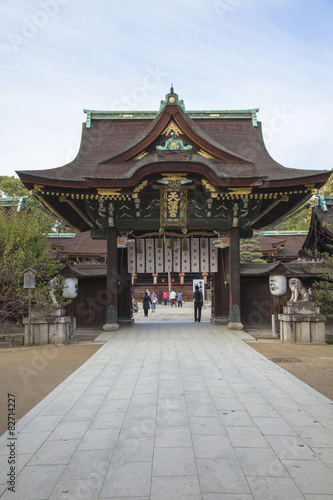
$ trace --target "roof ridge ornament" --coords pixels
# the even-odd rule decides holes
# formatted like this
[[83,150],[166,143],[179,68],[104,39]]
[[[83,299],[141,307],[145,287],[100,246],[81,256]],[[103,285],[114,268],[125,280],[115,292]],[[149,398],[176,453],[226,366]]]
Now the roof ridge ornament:
[[185,146],[182,140],[178,137],[177,136],[175,132],[172,132],[171,138],[167,139],[166,143],[165,141],[165,146],[159,145],[155,146],[157,150],[172,150],[170,151],[179,150],[191,150],[193,146],[191,145],[187,145]]
[[178,94],[174,92],[174,88],[172,83],[171,85],[170,92],[166,95],[165,100],[161,100],[160,108],[159,111],[161,112],[163,108],[167,105],[178,105],[185,113],[185,107],[184,102],[183,100],[179,100],[179,98]]

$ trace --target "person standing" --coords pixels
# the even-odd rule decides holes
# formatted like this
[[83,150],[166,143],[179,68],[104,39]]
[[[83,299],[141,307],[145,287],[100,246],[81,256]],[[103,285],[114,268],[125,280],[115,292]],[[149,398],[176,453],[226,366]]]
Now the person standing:
[[183,295],[181,291],[179,290],[177,293],[177,301],[178,307],[182,307]]
[[162,304],[163,294],[161,289],[159,289],[157,294],[158,300],[158,304]]
[[138,311],[138,306],[137,302],[134,298],[133,296],[132,301],[132,311],[133,313],[137,313]]
[[155,312],[157,301],[158,301],[157,298],[156,294],[153,292],[151,295],[151,307],[152,313]]
[[175,306],[176,292],[173,290],[171,290],[170,295],[171,306],[172,308],[174,304]]
[[203,304],[203,295],[201,291],[200,290],[198,285],[195,285],[195,290],[193,294],[194,308],[194,321],[196,322],[200,322],[201,320],[201,311]]
[[150,309],[151,299],[149,295],[146,291],[141,300],[143,304],[144,316],[147,317],[148,317],[148,310]]
[[165,307],[167,305],[168,293],[165,289],[163,292],[163,299]]

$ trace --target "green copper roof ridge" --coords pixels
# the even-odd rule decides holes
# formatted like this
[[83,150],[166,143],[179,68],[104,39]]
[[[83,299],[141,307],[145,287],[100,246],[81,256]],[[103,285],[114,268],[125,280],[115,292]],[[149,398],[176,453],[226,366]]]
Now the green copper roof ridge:
[[190,110],[186,112],[189,113],[250,113],[254,112],[252,111],[259,112],[259,108],[248,108],[246,109],[233,109],[213,110]]
[[[228,110],[190,110],[184,112],[192,119],[198,119],[202,118],[209,119],[252,119],[253,126],[257,126],[257,113],[259,112],[259,108],[249,108],[251,109]],[[100,120],[105,119],[155,119],[161,111],[124,111],[89,110],[83,108],[83,112],[87,114],[86,124],[88,128],[90,128],[92,119]]]
[[[147,110],[120,110],[116,111],[106,110],[84,109],[83,110],[84,113],[112,114],[123,114],[127,115],[134,114],[157,114],[161,113],[159,111]],[[200,113],[204,114],[217,113],[230,113],[232,114],[245,113],[249,114],[253,112],[259,112],[259,108],[249,108],[245,109],[227,109],[219,110],[221,109],[213,110],[190,110],[186,111],[186,114]]]
[[115,111],[105,110],[101,110],[83,109],[83,112],[86,113],[91,112],[89,113],[109,114],[156,114],[160,113],[158,111],[136,110],[135,111],[129,110],[121,110]]
[[259,230],[260,234],[261,234],[264,236],[284,236],[295,235],[306,235],[308,234],[308,230],[299,230],[271,231]]
[[55,239],[61,238],[73,238],[75,237],[77,233],[60,233],[56,232],[54,233],[47,233],[47,237],[50,238],[57,238]]

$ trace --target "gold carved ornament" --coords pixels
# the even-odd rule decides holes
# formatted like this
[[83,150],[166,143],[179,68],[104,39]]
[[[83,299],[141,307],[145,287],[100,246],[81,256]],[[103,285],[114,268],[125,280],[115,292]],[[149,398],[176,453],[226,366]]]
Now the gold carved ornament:
[[180,202],[181,196],[180,198],[180,193],[176,191],[172,191],[168,193],[167,198],[167,206],[168,212],[167,212],[170,218],[176,218],[179,210],[180,210]]
[[215,157],[206,151],[202,149],[201,149],[196,153],[198,154],[205,158],[213,158]]
[[175,122],[171,120],[165,129],[163,130],[162,135],[170,135],[173,131],[178,137],[178,135],[183,134],[182,130],[177,126]]
[[149,152],[143,151],[142,152],[135,156],[134,158],[135,160],[139,160],[143,158],[150,153],[147,153]]

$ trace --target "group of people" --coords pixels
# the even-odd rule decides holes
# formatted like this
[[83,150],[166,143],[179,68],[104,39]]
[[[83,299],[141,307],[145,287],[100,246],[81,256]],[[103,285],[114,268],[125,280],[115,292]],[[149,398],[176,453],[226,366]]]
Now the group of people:
[[[182,307],[183,299],[183,295],[181,291],[178,291],[177,293],[173,290],[172,289],[169,295],[169,296],[172,308],[176,303],[177,301],[178,307]],[[167,305],[167,298],[164,303],[164,305]],[[163,291],[166,292],[166,291],[167,290]]]
[[[157,303],[162,305],[162,298],[165,306],[166,305],[169,297],[171,303],[171,307],[176,306],[177,301],[178,307],[182,307],[183,299],[183,295],[180,289],[177,293],[172,289],[169,295],[165,289],[162,293],[161,289],[157,292],[157,296],[154,291],[150,294],[147,288],[144,294],[141,299],[141,303],[143,304],[144,316],[148,317],[148,312],[150,308],[153,314],[155,312]],[[203,295],[201,291],[196,284],[195,289],[193,294],[194,310],[194,322],[201,322],[201,311],[203,304]]]

